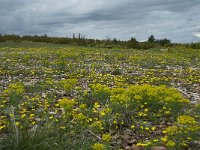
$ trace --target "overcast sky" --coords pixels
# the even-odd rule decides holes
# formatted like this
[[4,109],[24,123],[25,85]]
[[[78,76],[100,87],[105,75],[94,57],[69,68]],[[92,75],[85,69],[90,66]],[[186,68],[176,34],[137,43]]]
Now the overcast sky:
[[46,34],[50,36],[72,36],[73,33],[80,33],[88,38],[100,38],[98,39],[112,38],[116,37],[117,39],[126,40],[133,36],[140,41],[146,40],[149,35],[153,34],[157,39],[162,38],[166,38],[170,39],[174,42],[191,42],[200,41],[200,0],[0,0],[0,34],[16,34],[25,35]]

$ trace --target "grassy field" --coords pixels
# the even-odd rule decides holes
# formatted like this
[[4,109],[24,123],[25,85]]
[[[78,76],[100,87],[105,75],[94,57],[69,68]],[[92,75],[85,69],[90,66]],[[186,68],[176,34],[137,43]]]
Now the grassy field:
[[56,44],[41,42],[36,42],[24,41],[19,43],[10,41],[6,41],[8,42],[0,42],[0,46],[1,48],[5,47],[14,48],[34,48],[49,47],[70,47],[64,44]]
[[0,44],[0,149],[4,150],[15,149],[23,150],[30,149],[44,150],[49,149],[92,149],[96,150],[111,149],[139,149],[143,150],[150,149],[154,146],[163,146],[170,150],[193,149],[199,149],[200,125],[200,103],[199,99],[200,87],[200,49],[177,48],[161,49],[140,50],[128,49],[107,49],[72,47],[68,47],[64,45],[57,45],[41,43],[36,43],[24,42],[19,44],[6,42]]

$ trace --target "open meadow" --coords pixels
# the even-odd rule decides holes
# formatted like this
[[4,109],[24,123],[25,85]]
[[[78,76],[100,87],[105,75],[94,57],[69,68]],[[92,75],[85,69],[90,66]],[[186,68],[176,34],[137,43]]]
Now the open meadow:
[[35,149],[39,150],[90,149],[99,150],[108,149],[123,149],[144,150],[150,149],[154,146],[163,146],[169,150],[196,149],[200,149],[200,50],[181,47],[162,49],[157,48],[147,50],[125,49],[117,49],[73,47],[46,46],[34,47],[22,46],[6,47],[5,45],[0,47],[0,149],[5,150],[17,149],[20,150]]

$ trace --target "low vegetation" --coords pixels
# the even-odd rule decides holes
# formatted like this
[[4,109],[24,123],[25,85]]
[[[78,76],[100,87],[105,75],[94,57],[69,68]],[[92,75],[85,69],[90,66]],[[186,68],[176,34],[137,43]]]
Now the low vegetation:
[[199,99],[200,67],[200,53],[199,49],[186,48],[174,48],[162,49],[158,48],[145,50],[121,49],[116,48],[110,49],[103,48],[59,47],[21,48],[11,48],[5,47],[0,49],[0,149],[17,149],[21,150],[26,149],[48,150],[51,149],[92,149],[96,150],[113,149],[127,149],[134,146],[134,147],[142,150],[149,149],[153,146],[164,146],[170,150],[185,149],[198,149],[200,138],[200,104]]

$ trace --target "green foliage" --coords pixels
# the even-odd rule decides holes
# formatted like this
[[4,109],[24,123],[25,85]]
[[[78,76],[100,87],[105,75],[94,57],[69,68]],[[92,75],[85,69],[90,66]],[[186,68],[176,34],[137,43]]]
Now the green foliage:
[[96,101],[99,101],[101,103],[105,103],[108,99],[110,95],[110,88],[108,86],[100,84],[92,84],[88,86],[91,88],[91,94],[92,98]]
[[162,46],[170,46],[171,42],[169,39],[163,38],[165,39],[156,40],[156,42],[160,44]]
[[127,47],[129,48],[133,48],[138,49],[140,47],[139,43],[135,38],[131,38],[127,43]]
[[[199,70],[198,68],[199,64],[200,54],[198,49],[184,48],[169,48],[163,52],[160,48],[142,51],[135,49],[109,49],[72,47],[68,48],[60,47],[22,48],[0,48],[1,57],[0,64],[0,149],[112,149],[116,149],[125,148],[130,145],[133,144],[142,149],[150,149],[154,145],[162,145],[171,149],[192,149],[199,136],[200,110],[198,102],[193,100],[198,96]],[[108,45],[112,43],[111,39],[105,41]],[[197,102],[197,104],[190,103],[191,100]],[[115,38],[115,43],[120,44]],[[97,41],[98,44],[102,43]]]
[[[126,41],[122,41],[115,38],[111,39],[109,38],[104,40],[100,40],[90,39],[86,38],[79,33],[77,36],[73,33],[73,37],[48,37],[45,33],[45,35],[38,36],[38,35],[33,36],[27,35],[23,36],[15,35],[0,35],[0,43],[1,41],[0,47],[2,45],[6,46],[7,45],[10,47],[21,47],[19,46],[28,47],[38,47],[42,46],[47,47],[55,47],[57,46],[53,44],[57,44],[57,45],[62,47],[73,46],[97,47],[101,47],[110,49],[115,48],[126,48],[141,49],[145,49],[154,48],[160,46],[162,47],[171,46],[171,41],[165,38],[156,40],[152,34],[148,39],[147,42],[139,42],[134,38],[129,39],[131,40]],[[193,48],[198,48],[197,44],[191,44],[192,49]],[[37,42],[37,44],[33,44],[33,42]],[[8,42],[11,41],[13,42]]]
[[8,103],[11,105],[17,105],[19,103],[23,96],[23,94],[25,91],[24,85],[22,83],[18,82],[10,84],[9,84],[8,88],[3,91],[3,97],[7,97],[8,99]]
[[163,141],[169,148],[174,147],[173,149],[180,149],[184,147],[184,148],[188,148],[190,142],[193,141],[198,140],[198,131],[200,131],[200,127],[199,126],[193,117],[185,115],[182,115],[178,117],[176,122],[175,122],[173,126],[170,126],[166,128],[163,132],[165,135],[165,139],[168,139]]
[[154,35],[150,35],[148,38],[148,42],[151,43],[155,43],[156,39],[155,39]]
[[70,93],[73,89],[77,83],[77,79],[64,79],[60,81],[60,86],[62,87],[66,94],[70,94]]

